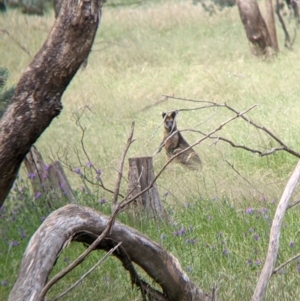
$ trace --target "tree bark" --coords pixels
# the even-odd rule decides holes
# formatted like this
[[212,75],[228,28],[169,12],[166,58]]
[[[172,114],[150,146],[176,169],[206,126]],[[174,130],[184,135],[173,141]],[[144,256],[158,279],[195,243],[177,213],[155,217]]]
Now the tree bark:
[[[129,200],[135,196],[145,189],[152,182],[155,177],[154,173],[152,157],[138,157],[134,158],[129,158],[128,187]],[[147,213],[159,220],[165,220],[167,216],[160,199],[156,183],[154,183],[152,187],[135,200],[130,206],[131,211],[135,214],[139,214],[139,210],[143,214]]]
[[[90,244],[101,234],[107,225],[109,218],[90,208],[80,206],[71,204],[54,211],[44,222],[32,237],[27,247],[23,257],[18,277],[9,297],[8,301],[25,301],[29,300],[34,301],[38,299],[59,253],[69,239],[76,240]],[[131,261],[140,266],[154,281],[160,285],[164,294],[168,300],[177,301],[186,301],[190,300],[207,301],[211,300],[211,297],[201,291],[188,277],[182,269],[178,261],[173,255],[162,248],[162,247],[134,229],[117,222],[115,222],[108,238],[117,243],[122,242],[122,246]]]
[[22,161],[31,147],[42,133],[50,124],[54,117],[58,116],[62,108],[61,97],[73,77],[82,63],[88,56],[95,37],[96,32],[100,19],[101,8],[99,4],[98,0],[79,0],[77,1],[70,0],[64,1],[59,15],[46,41],[29,66],[22,75],[17,86],[11,104],[0,121],[0,207],[1,207],[14,181]]
[[254,55],[269,55],[270,48],[272,47],[271,39],[268,30],[267,26],[260,12],[259,7],[256,0],[237,0],[238,7],[240,16],[246,32],[247,37],[252,46],[251,50]]
[[265,0],[266,2],[266,11],[267,15],[266,18],[267,22],[267,26],[270,36],[272,47],[276,52],[280,52],[279,51],[276,28],[275,23],[274,10],[272,0]]
[[50,209],[51,207],[51,203],[57,199],[64,200],[67,198],[70,203],[76,203],[76,200],[70,185],[60,162],[56,161],[48,165],[45,164],[41,155],[38,151],[36,147],[33,145],[24,160],[25,166],[29,175],[31,175],[30,179],[33,189],[34,195],[41,193],[47,195],[47,203]]
[[290,199],[300,179],[300,160],[295,169],[286,186],[276,210],[271,229],[270,234],[268,250],[264,266],[260,274],[259,279],[257,284],[253,295],[251,301],[264,301],[269,280],[272,274],[276,261],[278,253],[279,245],[280,234],[282,222]]

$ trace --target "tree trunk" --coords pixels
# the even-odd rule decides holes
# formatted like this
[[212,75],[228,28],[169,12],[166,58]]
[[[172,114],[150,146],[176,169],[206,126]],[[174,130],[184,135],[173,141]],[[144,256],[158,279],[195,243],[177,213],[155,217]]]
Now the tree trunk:
[[[52,212],[32,237],[27,247],[23,257],[18,277],[9,297],[8,301],[25,301],[29,300],[33,301],[37,301],[46,282],[49,274],[61,250],[65,244],[71,237],[73,241],[83,242],[90,244],[102,233],[107,225],[109,218],[101,214],[90,208],[78,206],[71,204]],[[115,221],[108,238],[116,243],[122,242],[122,246],[127,254],[129,259],[141,267],[154,281],[160,285],[167,300],[174,301],[186,301],[190,300],[207,301],[211,300],[211,297],[201,291],[188,277],[182,269],[178,261],[173,255],[162,248],[162,247],[134,229]],[[101,244],[96,248],[102,248],[106,250],[106,247]]]
[[253,54],[258,56],[261,55],[270,55],[270,49],[272,46],[271,39],[265,22],[260,12],[259,7],[256,0],[237,0],[238,7],[240,16],[246,32],[247,37],[252,46],[251,49]]
[[[129,158],[128,186],[129,200],[135,196],[149,186],[149,185],[153,180],[155,176],[154,174],[152,157],[138,157],[134,158]],[[140,213],[137,211],[142,211],[142,214],[147,213],[151,215],[155,218],[163,219],[166,218],[166,214],[160,199],[156,183],[154,183],[152,187],[133,202],[130,206],[130,211],[136,214]]]
[[98,0],[80,0],[76,1],[63,1],[63,5],[60,13],[46,41],[39,52],[35,56],[33,60],[21,77],[10,105],[0,121],[0,206],[2,205],[15,179],[21,163],[32,146],[43,132],[50,124],[54,117],[58,116],[62,108],[61,98],[63,93],[80,66],[89,54],[96,32],[100,19],[101,8],[99,4]]
[[274,10],[272,0],[265,0],[266,2],[266,11],[267,15],[266,18],[267,22],[267,26],[270,36],[272,48],[277,52],[279,52],[279,50],[277,36],[275,23]]

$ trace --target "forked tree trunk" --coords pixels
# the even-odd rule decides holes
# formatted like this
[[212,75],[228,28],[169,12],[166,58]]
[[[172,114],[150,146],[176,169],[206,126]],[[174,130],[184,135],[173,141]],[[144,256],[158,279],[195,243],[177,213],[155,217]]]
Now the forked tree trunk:
[[[9,297],[8,301],[34,301],[38,300],[42,290],[46,283],[49,274],[61,250],[70,238],[74,241],[84,242],[90,244],[102,233],[107,225],[109,218],[90,208],[78,206],[71,204],[52,212],[32,237],[27,247],[23,257],[18,277]],[[154,242],[136,230],[118,222],[115,222],[108,237],[115,243],[122,242],[122,246],[131,261],[140,266],[154,281],[160,285],[164,294],[164,300],[177,301],[187,301],[189,300],[208,301],[212,300],[210,296],[202,292],[199,287],[191,281],[182,269],[177,259],[170,253],[165,250],[158,244]],[[102,248],[106,250],[106,247],[101,244],[96,248]]]
[[272,46],[271,39],[268,30],[267,26],[260,12],[259,7],[256,0],[237,0],[238,7],[240,16],[245,29],[246,33],[248,39],[251,44],[251,50],[254,55],[270,55],[270,50]]
[[[128,186],[129,199],[134,197],[146,188],[148,187],[155,177],[154,173],[152,157],[138,157],[134,158],[129,158]],[[163,206],[160,199],[156,183],[154,183],[153,186],[130,204],[130,211],[134,214],[148,214],[156,218],[160,219],[164,219],[167,217]]]
[[98,0],[80,0],[76,1],[63,1],[62,7],[59,15],[46,41],[20,79],[10,105],[0,121],[0,206],[2,205],[15,179],[21,163],[29,150],[43,132],[50,124],[54,117],[58,116],[62,109],[61,97],[73,77],[82,63],[88,56],[93,43],[100,19],[101,8]]

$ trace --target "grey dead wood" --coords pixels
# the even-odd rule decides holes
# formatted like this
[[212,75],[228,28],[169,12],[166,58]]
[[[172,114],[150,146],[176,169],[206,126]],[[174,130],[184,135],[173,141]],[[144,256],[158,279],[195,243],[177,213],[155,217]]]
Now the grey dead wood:
[[[40,294],[46,283],[49,274],[61,250],[71,237],[75,240],[83,241],[83,237],[82,233],[86,232],[90,239],[92,233],[96,238],[104,231],[107,225],[109,218],[90,208],[78,206],[74,204],[70,204],[59,209],[50,214],[32,237],[23,256],[19,273],[8,300],[13,301],[38,300]],[[115,222],[110,233],[106,238],[110,239],[116,243],[122,242],[122,246],[131,261],[139,266],[156,282],[160,285],[164,294],[168,300],[177,301],[197,300],[202,301],[206,301],[211,300],[211,297],[205,293],[196,285],[192,282],[182,269],[177,259],[170,253],[165,250],[158,244],[152,241],[147,237],[136,230],[118,222]],[[89,245],[92,241],[86,241]]]
[[[128,199],[132,199],[138,194],[150,185],[150,183],[155,179],[153,164],[153,157],[136,157],[134,158],[129,158],[128,185]],[[151,188],[150,188],[133,201],[130,205],[129,212],[132,216],[139,216],[139,214],[145,215],[146,214],[159,220],[167,220],[167,215],[161,202],[158,191],[157,186],[155,181]]]
[[0,205],[1,207],[15,179],[21,163],[29,150],[43,132],[50,124],[53,119],[60,114],[62,107],[61,98],[65,90],[82,63],[87,57],[91,49],[100,20],[101,7],[99,5],[98,0],[71,0],[64,1],[59,16],[56,20],[52,29],[47,39],[28,67],[22,75],[17,85],[11,104],[0,121]]
[[270,36],[268,30],[267,26],[260,12],[259,7],[256,0],[237,0],[237,4],[239,11],[240,16],[246,32],[246,35],[252,47],[251,48],[253,55],[269,55],[272,44]]
[[298,183],[300,179],[300,160],[295,169],[286,186],[282,195],[279,203],[277,207],[270,231],[269,244],[267,254],[263,268],[261,272],[253,295],[251,301],[264,301],[266,293],[269,280],[273,272],[278,254],[281,229],[282,224],[285,213],[288,207],[289,201],[292,195],[294,190]]
[[[76,203],[76,200],[70,185],[60,162],[56,161],[48,165],[44,161],[41,154],[34,145],[33,145],[24,160],[24,164],[28,173],[32,175],[30,178],[34,194],[41,193],[44,195],[47,195],[47,202],[50,208],[52,201],[60,200],[63,201],[66,199],[71,203]],[[66,202],[60,202],[63,204],[66,204]]]

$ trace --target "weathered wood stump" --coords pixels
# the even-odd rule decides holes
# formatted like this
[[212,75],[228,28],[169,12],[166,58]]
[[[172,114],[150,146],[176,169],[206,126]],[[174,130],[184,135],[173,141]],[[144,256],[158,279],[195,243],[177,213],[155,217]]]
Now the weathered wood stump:
[[153,164],[152,157],[137,157],[135,158],[129,158],[128,188],[129,199],[133,198],[140,193],[149,186],[151,186],[148,190],[143,193],[135,200],[131,204],[130,208],[130,212],[135,215],[141,213],[141,212],[146,213],[155,218],[164,219],[167,217],[163,206],[160,199],[156,183],[152,183],[155,177],[153,168]]
[[[49,165],[45,164],[41,155],[35,146],[32,146],[24,161],[25,166],[32,184],[34,195],[43,194],[47,193],[47,197],[51,200],[56,201],[59,199],[67,198],[70,203],[76,203],[75,197],[60,162],[56,161]],[[51,208],[51,201],[47,203]]]

